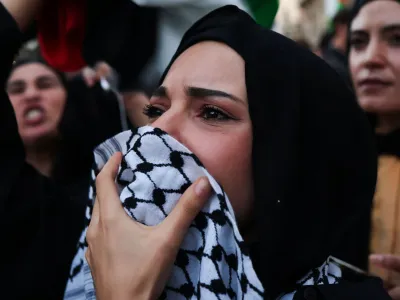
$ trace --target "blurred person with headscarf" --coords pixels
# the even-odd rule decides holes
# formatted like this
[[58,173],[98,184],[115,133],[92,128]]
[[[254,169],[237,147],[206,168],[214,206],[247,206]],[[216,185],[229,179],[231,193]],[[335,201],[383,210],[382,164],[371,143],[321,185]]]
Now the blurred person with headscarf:
[[2,0],[0,4],[0,38],[4,44],[0,51],[0,79],[4,88],[0,95],[0,114],[2,145],[0,152],[0,166],[2,171],[0,175],[0,223],[3,243],[2,254],[5,258],[0,266],[0,273],[2,280],[2,297],[12,299],[62,299],[72,260],[84,222],[85,207],[87,202],[91,167],[93,162],[92,150],[98,143],[121,130],[118,107],[115,97],[106,91],[97,83],[89,89],[83,79],[78,77],[71,81],[67,81],[65,76],[42,59],[25,55],[13,62],[23,40],[22,31],[27,27],[38,11],[40,1]]
[[[372,126],[375,132],[379,155],[378,176],[372,218],[372,226],[370,248],[371,252],[379,256],[371,256],[370,271],[382,277],[386,282],[389,288],[393,285],[400,285],[400,275],[392,269],[399,270],[388,261],[384,260],[383,254],[400,255],[400,204],[399,184],[400,180],[400,27],[400,3],[395,0],[360,0],[355,5],[350,23],[349,50],[349,64],[354,87],[358,101],[370,118]],[[400,299],[397,291],[395,299]]]

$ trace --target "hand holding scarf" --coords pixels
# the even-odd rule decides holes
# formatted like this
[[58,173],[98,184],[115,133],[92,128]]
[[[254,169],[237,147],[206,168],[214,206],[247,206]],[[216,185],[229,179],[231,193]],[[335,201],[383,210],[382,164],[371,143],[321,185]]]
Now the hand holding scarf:
[[[88,249],[86,253],[86,257],[94,279],[97,297],[101,299],[154,299],[160,296],[170,275],[171,269],[183,239],[190,225],[198,213],[209,198],[211,193],[211,188],[207,179],[203,177],[198,180],[185,192],[172,212],[161,224],[151,227],[143,225],[132,220],[126,213],[121,204],[114,180],[116,176],[121,158],[121,154],[117,152],[108,162],[98,176],[96,184],[97,196],[93,211],[92,220],[87,232]],[[133,269],[145,271],[131,273]]]

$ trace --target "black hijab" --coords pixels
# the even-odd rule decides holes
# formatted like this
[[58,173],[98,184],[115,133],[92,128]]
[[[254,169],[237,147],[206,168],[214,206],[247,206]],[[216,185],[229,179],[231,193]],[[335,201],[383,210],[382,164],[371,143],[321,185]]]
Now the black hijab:
[[288,39],[256,24],[249,15],[234,6],[226,6],[212,12],[200,20],[188,30],[161,81],[177,57],[192,45],[208,40],[224,43],[236,51],[245,60],[245,75],[250,114],[253,125],[253,166],[256,201],[255,218],[260,236],[260,240],[255,267],[266,291],[266,297],[277,297],[281,292],[293,290],[298,280],[312,268],[320,265],[332,254],[352,263],[359,259],[366,265],[368,252],[370,214],[376,179],[377,165],[372,133],[364,114],[354,100],[353,95],[336,72],[315,55]]

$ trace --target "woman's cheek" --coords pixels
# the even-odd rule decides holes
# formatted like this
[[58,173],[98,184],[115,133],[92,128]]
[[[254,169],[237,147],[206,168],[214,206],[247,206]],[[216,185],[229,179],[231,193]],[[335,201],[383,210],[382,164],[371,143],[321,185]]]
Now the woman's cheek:
[[210,137],[207,142],[197,148],[199,152],[197,155],[211,175],[221,184],[228,195],[238,218],[242,218],[241,214],[247,215],[247,213],[250,209],[251,201],[247,201],[252,197],[252,176],[251,153],[251,137],[250,140],[247,135],[241,136],[221,136],[213,142]]

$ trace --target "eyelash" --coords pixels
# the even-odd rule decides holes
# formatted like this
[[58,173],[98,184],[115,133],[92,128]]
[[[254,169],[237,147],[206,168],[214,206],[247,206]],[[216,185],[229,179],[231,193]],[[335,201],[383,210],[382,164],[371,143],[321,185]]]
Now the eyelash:
[[146,104],[143,110],[143,114],[147,116],[147,117],[151,119],[156,118],[162,115],[163,111],[160,109],[150,104]]
[[[201,110],[201,114],[200,114],[202,119],[208,121],[221,122],[233,120],[238,120],[229,115],[221,109],[217,107],[210,105],[204,105]],[[150,104],[149,104],[145,106],[142,113],[151,119],[154,119],[161,116],[164,112],[163,110]],[[216,112],[219,116],[215,118],[205,117],[204,114],[211,112]],[[222,115],[222,118],[218,118],[221,117]]]
[[353,37],[355,38],[350,38],[350,46],[356,49],[362,48],[360,47],[367,42],[365,38]]

